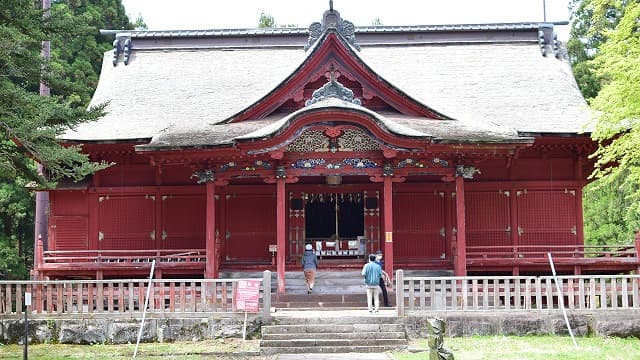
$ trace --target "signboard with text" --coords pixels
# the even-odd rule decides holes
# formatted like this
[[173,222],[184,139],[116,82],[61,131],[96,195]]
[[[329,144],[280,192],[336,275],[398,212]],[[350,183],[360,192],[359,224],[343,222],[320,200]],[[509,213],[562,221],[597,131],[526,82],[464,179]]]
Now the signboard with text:
[[238,283],[234,299],[237,311],[255,312],[259,312],[259,306],[260,280],[239,280]]

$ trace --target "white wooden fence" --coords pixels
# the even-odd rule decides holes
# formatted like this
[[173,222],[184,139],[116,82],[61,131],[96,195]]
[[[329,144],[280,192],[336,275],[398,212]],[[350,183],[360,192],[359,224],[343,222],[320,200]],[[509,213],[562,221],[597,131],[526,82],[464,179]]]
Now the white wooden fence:
[[[396,300],[399,315],[414,311],[428,311],[525,310],[560,309],[559,295],[552,276],[544,276],[538,277],[526,276],[448,277],[404,277],[403,270],[397,270],[396,275]],[[595,275],[591,276],[558,276],[565,308],[570,309],[587,310],[640,308],[640,275]]]
[[[25,293],[31,293],[32,303],[27,310],[31,314],[57,316],[72,315],[127,314],[142,313],[149,279],[122,280],[73,280],[51,281],[0,281],[0,316],[18,316],[24,313]],[[188,280],[156,279],[151,282],[150,298],[147,313],[179,313],[186,314],[235,312],[233,299],[239,279],[198,279]],[[262,279],[251,279],[261,281],[260,298],[260,308],[264,315],[269,316],[271,300],[271,274],[266,270]]]

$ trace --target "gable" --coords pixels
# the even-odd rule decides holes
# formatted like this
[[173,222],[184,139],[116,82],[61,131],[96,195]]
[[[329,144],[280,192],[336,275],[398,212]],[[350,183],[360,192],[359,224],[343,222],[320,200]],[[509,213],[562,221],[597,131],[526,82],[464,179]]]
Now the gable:
[[333,77],[340,78],[341,85],[350,89],[360,100],[364,107],[385,111],[391,111],[407,115],[418,115],[433,119],[447,119],[447,116],[416,101],[385,80],[373,70],[357,55],[355,51],[336,30],[329,28],[324,32],[301,65],[275,89],[260,100],[238,114],[229,119],[228,122],[236,122],[254,118],[262,118],[284,107],[285,111],[300,109],[311,96],[311,91],[318,88]]

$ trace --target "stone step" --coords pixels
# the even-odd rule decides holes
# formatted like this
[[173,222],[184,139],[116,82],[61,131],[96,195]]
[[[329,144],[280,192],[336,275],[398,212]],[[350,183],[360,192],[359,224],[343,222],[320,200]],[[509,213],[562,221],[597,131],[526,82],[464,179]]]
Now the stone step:
[[[365,310],[330,311],[304,310],[279,310],[274,313],[274,325],[266,325],[261,328],[262,337],[260,345],[262,355],[272,355],[278,353],[333,353],[366,352],[382,352],[407,349],[407,338],[404,324],[399,323],[393,311],[386,310],[376,314],[370,314]],[[289,295],[295,299],[296,295]]]
[[[389,332],[399,332],[404,331],[404,325],[400,324],[377,322],[379,323],[359,323],[355,324],[341,323],[337,323],[333,322],[329,324],[323,323],[301,323],[281,325],[271,325],[262,327],[262,334],[303,334],[326,333],[338,334],[343,333],[369,333],[374,332],[379,334]],[[385,321],[389,321],[388,317]],[[383,321],[377,319],[375,321]]]
[[335,346],[346,347],[352,347],[357,346],[361,347],[366,346],[399,346],[407,344],[406,339],[371,338],[365,339],[351,339],[334,337],[336,338],[321,339],[315,338],[297,338],[281,340],[261,340],[260,343],[261,348],[278,347],[293,347],[297,348],[314,347],[331,347]]
[[287,353],[289,354],[293,353],[297,354],[304,353],[382,353],[390,351],[400,351],[405,350],[409,347],[405,345],[381,346],[331,346],[321,347],[317,346],[307,347],[261,347],[260,352],[262,356],[268,356]]
[[[289,292],[284,294],[276,294],[272,295],[272,307],[277,308],[306,308],[310,309],[341,308],[358,308],[365,309],[367,305],[366,302],[366,295],[364,291],[357,293],[347,293],[335,294],[317,293],[315,288],[312,294],[302,294]],[[384,307],[384,303],[381,294],[380,299],[381,309],[388,309],[395,306],[395,293],[389,291],[388,296],[390,307]]]
[[[272,302],[272,306],[278,310],[293,309],[298,310],[302,309],[319,310],[361,310],[366,311],[367,309],[365,304],[366,300],[355,302],[322,302],[324,301],[316,302],[312,301],[304,302],[306,301],[286,302]],[[396,308],[393,306],[387,307],[381,306],[379,310],[391,310]],[[390,305],[394,305],[394,301],[390,303]]]
[[[336,333],[264,333],[262,336],[262,340],[277,340],[300,339],[331,339],[336,337]],[[406,340],[406,336],[404,331],[388,331],[383,333],[377,332],[368,332],[346,333],[340,333],[340,338],[345,339],[377,339],[381,338],[388,339],[397,339]]]
[[[392,330],[388,327],[384,329],[391,331],[402,331],[403,328],[401,324],[397,324],[398,319],[394,311],[384,310],[377,314],[371,314],[364,310],[355,310],[351,309],[338,311],[318,311],[315,309],[312,311],[299,311],[299,309],[291,310],[279,310],[273,314],[274,320],[279,326],[290,325],[324,325],[329,324],[330,326],[341,325],[348,325],[352,326],[360,324],[369,326],[383,324],[389,326],[397,326],[399,330]],[[313,316],[295,316],[299,313],[304,313],[306,312],[313,313]],[[341,316],[336,316],[336,313],[346,313]],[[351,315],[356,312],[358,315]],[[370,331],[379,331],[377,330],[367,330]]]

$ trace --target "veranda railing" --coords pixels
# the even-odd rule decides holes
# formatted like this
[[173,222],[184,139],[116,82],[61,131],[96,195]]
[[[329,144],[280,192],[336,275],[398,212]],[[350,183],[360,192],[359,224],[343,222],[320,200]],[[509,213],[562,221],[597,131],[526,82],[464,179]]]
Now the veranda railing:
[[[408,311],[435,310],[440,311],[507,310],[539,310],[560,308],[559,295],[552,276],[533,277],[525,276],[456,277],[404,277],[403,270],[397,270],[396,275],[396,300],[399,315],[403,315]],[[595,275],[593,276],[559,276],[558,279],[566,308],[583,310],[640,308],[640,275]]]
[[[149,279],[124,279],[122,280],[73,280],[51,281],[0,281],[0,316],[24,315],[25,292],[32,295],[32,304],[28,309],[29,313],[46,315],[65,316],[112,314],[142,313]],[[186,280],[156,279],[151,282],[151,294],[147,312],[151,314],[176,313],[191,314],[235,312],[233,298],[239,281],[244,279],[200,279]],[[269,316],[271,293],[271,274],[266,270],[262,279],[251,279],[261,281],[259,308],[265,316]]]

